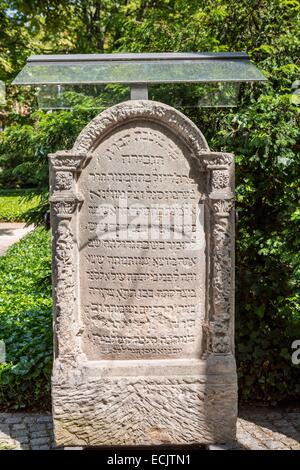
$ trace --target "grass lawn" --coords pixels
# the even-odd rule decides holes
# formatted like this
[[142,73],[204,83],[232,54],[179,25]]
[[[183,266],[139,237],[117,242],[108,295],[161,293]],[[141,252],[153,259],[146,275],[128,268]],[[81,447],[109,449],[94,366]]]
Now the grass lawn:
[[40,194],[36,190],[32,189],[0,189],[0,222],[25,222],[25,215],[28,210],[35,208],[38,204],[40,200]]

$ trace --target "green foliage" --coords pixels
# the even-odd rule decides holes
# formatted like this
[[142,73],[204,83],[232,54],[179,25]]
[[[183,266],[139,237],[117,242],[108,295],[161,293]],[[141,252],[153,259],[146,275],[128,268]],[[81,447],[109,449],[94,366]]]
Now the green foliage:
[[0,185],[4,186],[23,186],[48,187],[48,166],[47,157],[48,153],[64,147],[68,148],[76,135],[91,116],[90,111],[82,110],[77,107],[71,112],[67,111],[53,112],[45,113],[41,111],[35,111],[28,120],[26,125],[20,123],[9,126],[0,135],[0,166],[1,170],[0,177]]
[[38,194],[35,190],[14,189],[14,190],[0,190],[0,222],[23,222],[27,220],[28,216],[28,212],[33,210],[37,211],[40,206],[42,199],[42,195]]
[[84,126],[96,115],[108,106],[113,94],[115,102],[124,100],[124,88],[116,85],[107,86],[97,98],[86,96],[82,94],[67,92],[68,101],[74,107],[70,110],[61,110],[56,112],[37,110],[30,115],[24,123],[24,119],[7,127],[0,135],[0,187],[34,187],[46,190],[48,186],[48,166],[47,155],[51,152],[65,148],[71,148],[75,139]]
[[25,408],[30,409],[48,409],[50,405],[50,381],[52,362],[52,340],[51,297],[49,233],[40,228],[38,228],[12,247],[8,251],[0,260],[0,339],[5,342],[7,358],[5,363],[0,365],[0,410],[12,409],[16,410]]
[[222,122],[222,127],[213,137],[211,143],[218,148],[223,148],[236,154],[237,185],[236,190],[236,202],[239,219],[237,227],[236,262],[236,345],[240,391],[240,397],[245,400],[261,400],[274,403],[281,400],[298,398],[300,393],[299,367],[291,364],[291,345],[294,340],[300,338],[300,301],[299,290],[300,280],[299,225],[300,163],[297,143],[299,139],[299,110],[294,107],[286,95],[275,94],[261,95],[255,100],[250,101],[246,107],[234,113],[228,113]]
[[[176,51],[247,51],[254,62],[268,78],[268,84],[242,87],[240,107],[229,109],[182,109],[199,127],[206,137],[212,150],[233,152],[236,156],[238,225],[237,230],[236,348],[241,399],[271,402],[299,396],[299,368],[291,364],[291,341],[300,338],[299,259],[299,224],[300,218],[299,185],[299,109],[291,87],[299,75],[298,53],[300,48],[299,3],[295,0],[244,0],[237,2],[230,0],[162,0],[158,2],[150,0],[104,0],[55,1],[55,8],[46,8],[44,2],[38,0],[3,2],[0,9],[0,20],[7,26],[0,31],[0,55],[3,65],[0,78],[8,80],[18,72],[29,54],[45,52],[57,52]],[[50,112],[34,111],[34,96],[28,90],[16,92],[11,86],[8,90],[9,97],[6,118],[7,128],[0,136],[0,185],[36,186],[44,189],[48,187],[47,153],[59,149],[70,148],[79,132],[90,119],[109,103],[103,94],[97,99],[73,96],[74,108],[69,111]],[[15,100],[33,108],[29,117],[16,112]],[[43,203],[29,216],[39,221],[47,205],[44,197]],[[14,14],[8,14],[7,3],[13,6]]]

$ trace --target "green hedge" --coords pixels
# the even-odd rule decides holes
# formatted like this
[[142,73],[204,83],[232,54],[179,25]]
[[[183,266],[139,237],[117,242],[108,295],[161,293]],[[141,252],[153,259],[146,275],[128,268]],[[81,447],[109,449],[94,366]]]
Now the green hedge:
[[299,248],[300,208],[299,108],[293,105],[289,95],[283,93],[278,95],[267,84],[267,89],[254,100],[249,100],[247,107],[220,114],[221,125],[211,137],[210,144],[214,149],[225,149],[235,154],[236,166],[236,206],[238,217],[238,223],[236,229],[236,350],[238,370],[240,398],[247,401],[261,401],[275,403],[282,400],[299,399],[300,395],[299,367],[291,363],[292,341],[300,339],[300,252]]
[[27,219],[29,211],[37,210],[41,202],[42,195],[37,194],[36,190],[26,189],[14,189],[6,190],[0,189],[0,222],[25,222]]
[[[299,75],[299,2],[292,0],[276,0],[269,2],[246,0],[240,2],[209,0],[205,2],[177,0],[171,9],[169,2],[145,2],[131,2],[120,13],[122,27],[114,29],[114,21],[119,16],[114,12],[109,23],[111,37],[107,52],[119,50],[136,52],[163,51],[247,51],[254,62],[268,78],[267,84],[255,86],[242,86],[239,107],[230,109],[182,109],[199,127],[207,139],[212,151],[230,151],[236,155],[237,209],[239,220],[237,227],[236,258],[236,348],[239,378],[240,398],[244,400],[262,400],[270,403],[299,397],[299,367],[291,364],[292,342],[300,337],[300,299],[299,295],[300,275],[299,237],[300,219],[300,187],[299,128],[300,120],[299,95],[291,93]],[[73,110],[47,113],[37,110],[27,117],[9,118],[11,123],[0,135],[0,186],[10,185],[37,186],[48,189],[47,154],[58,149],[70,148],[82,127],[107,104],[101,95],[98,100],[75,97]],[[27,310],[21,316],[17,301],[5,313],[8,319],[13,317],[15,310],[20,317],[18,331],[22,331],[21,321]],[[45,197],[39,208],[31,213],[31,220],[41,220],[47,205]],[[17,406],[17,396],[10,401],[11,406]],[[14,331],[12,321],[6,331]],[[30,348],[31,340],[30,334],[26,343]],[[21,349],[16,342],[15,350]],[[34,391],[34,380],[30,385]]]
[[0,258],[0,339],[4,340],[7,354],[6,363],[0,365],[0,407],[1,411],[10,410],[25,409],[37,410],[50,409],[50,380],[52,364],[52,302],[51,295],[49,233],[41,228],[37,228],[8,250],[6,254]]

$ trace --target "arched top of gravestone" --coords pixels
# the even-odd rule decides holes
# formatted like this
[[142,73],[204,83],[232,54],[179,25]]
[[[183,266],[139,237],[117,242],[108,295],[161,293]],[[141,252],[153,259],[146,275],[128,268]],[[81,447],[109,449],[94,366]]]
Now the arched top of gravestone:
[[81,132],[76,140],[72,150],[73,152],[86,153],[92,152],[107,135],[119,126],[137,120],[158,123],[172,130],[176,136],[181,137],[188,147],[192,149],[193,153],[196,157],[202,153],[209,152],[209,148],[205,138],[201,132],[193,122],[183,114],[174,108],[165,104],[158,102],[146,100],[133,101],[133,100],[120,103],[106,110],[95,117]]

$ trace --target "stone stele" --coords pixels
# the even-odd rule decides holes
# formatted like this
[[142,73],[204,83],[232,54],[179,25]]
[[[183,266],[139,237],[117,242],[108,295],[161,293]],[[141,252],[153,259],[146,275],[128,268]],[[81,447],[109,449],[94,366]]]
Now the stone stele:
[[55,353],[52,383],[52,392],[55,439],[58,446],[98,446],[221,443],[235,439],[237,408],[237,388],[233,338],[234,260],[234,159],[232,154],[211,152],[202,133],[188,118],[173,108],[159,102],[138,100],[125,102],[108,109],[96,117],[83,129],[71,150],[57,152],[50,155],[51,221],[52,228]]

